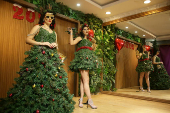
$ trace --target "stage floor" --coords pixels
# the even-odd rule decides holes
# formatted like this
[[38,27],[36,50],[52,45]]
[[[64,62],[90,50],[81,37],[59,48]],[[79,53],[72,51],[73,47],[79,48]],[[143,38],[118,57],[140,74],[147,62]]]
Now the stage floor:
[[[157,102],[150,101],[137,99],[122,97],[110,95],[104,94],[100,94],[96,95],[92,95],[92,97],[94,104],[99,108],[97,109],[86,108],[85,104],[83,108],[79,108],[78,105],[78,101],[79,97],[74,97],[73,99],[76,103],[74,113],[170,113],[170,104]],[[86,102],[87,100],[87,99],[85,96],[83,102]],[[137,91],[136,93],[138,93]]]
[[140,91],[139,93],[139,86],[137,86],[135,87],[126,88],[122,89],[118,89],[115,93],[127,94],[132,95],[142,96],[155,98],[162,99],[170,100],[170,90],[151,90],[151,93],[149,93],[148,94],[147,89],[143,89],[146,91],[142,92]]

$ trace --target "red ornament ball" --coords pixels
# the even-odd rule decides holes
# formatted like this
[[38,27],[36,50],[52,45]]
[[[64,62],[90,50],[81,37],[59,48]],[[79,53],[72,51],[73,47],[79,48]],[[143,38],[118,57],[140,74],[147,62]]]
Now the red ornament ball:
[[45,85],[40,85],[41,88],[45,87],[43,86]]
[[11,97],[12,97],[13,94],[12,93],[8,96]]
[[41,111],[37,110],[36,109],[36,113],[39,113]]
[[26,71],[28,71],[28,68],[26,68]]
[[54,99],[51,100],[54,101]]
[[54,47],[49,47],[52,49]]
[[45,65],[44,68],[46,67]]
[[61,57],[58,58],[63,59]]
[[41,63],[44,65],[44,62]]
[[88,59],[88,57],[85,58]]
[[59,78],[62,78],[62,76],[59,76]]
[[45,54],[45,51],[42,51],[42,54]]

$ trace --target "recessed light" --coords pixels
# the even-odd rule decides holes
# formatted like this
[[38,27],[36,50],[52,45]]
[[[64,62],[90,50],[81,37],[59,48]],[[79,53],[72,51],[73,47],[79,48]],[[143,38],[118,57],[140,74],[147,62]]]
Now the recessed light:
[[127,29],[128,29],[128,27],[124,27]]
[[137,33],[137,31],[134,32]]
[[111,12],[106,12],[106,14],[111,14]]
[[142,36],[145,37],[145,35]]
[[79,2],[77,5],[78,6],[80,6]]
[[145,0],[144,3],[147,4],[151,2],[150,0]]

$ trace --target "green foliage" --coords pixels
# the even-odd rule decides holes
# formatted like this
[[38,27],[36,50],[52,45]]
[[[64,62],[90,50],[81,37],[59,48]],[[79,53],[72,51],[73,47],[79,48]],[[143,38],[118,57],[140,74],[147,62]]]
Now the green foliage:
[[115,79],[115,75],[117,70],[115,66],[116,64],[116,55],[117,51],[115,45],[114,46],[115,36],[115,26],[113,23],[112,25],[104,26],[103,31],[103,39],[102,43],[103,59],[103,78],[104,82],[103,86],[103,90],[115,90],[114,87]]

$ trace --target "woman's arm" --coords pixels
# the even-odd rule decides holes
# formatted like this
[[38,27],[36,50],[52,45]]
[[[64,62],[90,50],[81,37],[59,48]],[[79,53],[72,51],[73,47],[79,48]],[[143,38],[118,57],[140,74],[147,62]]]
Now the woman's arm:
[[163,64],[163,62],[156,62],[156,56],[154,56],[153,59],[153,64]]
[[33,27],[26,39],[26,43],[32,45],[46,45],[50,47],[51,47],[50,43],[48,42],[38,42],[33,40],[34,36],[38,33],[37,31],[41,28],[39,27],[41,26],[37,25]]
[[71,28],[67,28],[71,30],[69,30],[70,32],[70,45],[75,45],[80,41],[83,39],[81,37],[77,37],[74,41],[73,38],[73,32]]

